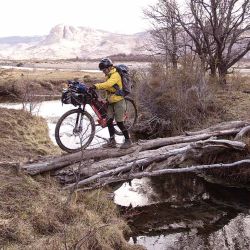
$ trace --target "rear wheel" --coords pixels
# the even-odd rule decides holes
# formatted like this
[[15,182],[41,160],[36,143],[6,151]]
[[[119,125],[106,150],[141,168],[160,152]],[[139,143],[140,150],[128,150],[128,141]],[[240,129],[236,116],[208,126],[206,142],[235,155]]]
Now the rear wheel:
[[[132,129],[137,120],[137,109],[135,103],[131,98],[127,97],[125,97],[125,109],[124,120],[124,124],[128,131]],[[122,135],[122,133],[118,127],[119,126],[115,125],[115,133],[118,135]]]
[[80,109],[74,109],[65,113],[58,121],[56,125],[55,131],[55,135],[56,141],[60,148],[65,151],[70,153],[77,152],[88,147],[92,141],[95,135],[95,125],[93,117],[87,112]]

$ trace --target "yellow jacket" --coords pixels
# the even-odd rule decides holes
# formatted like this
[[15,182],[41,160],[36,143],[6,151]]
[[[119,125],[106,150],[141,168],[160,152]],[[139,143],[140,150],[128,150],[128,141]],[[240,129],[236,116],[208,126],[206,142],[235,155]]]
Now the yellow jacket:
[[106,90],[108,94],[108,98],[107,98],[109,103],[114,103],[124,99],[124,97],[119,95],[113,94],[117,91],[116,90],[113,86],[113,85],[118,84],[119,88],[122,89],[122,82],[120,74],[117,72],[115,68],[112,68],[110,72],[107,77],[106,81],[102,83],[99,83],[95,84],[96,88],[97,89],[102,90]]

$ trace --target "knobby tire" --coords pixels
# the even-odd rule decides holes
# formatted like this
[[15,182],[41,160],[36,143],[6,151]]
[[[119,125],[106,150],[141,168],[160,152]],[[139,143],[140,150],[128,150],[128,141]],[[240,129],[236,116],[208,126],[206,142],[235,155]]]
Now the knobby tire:
[[[95,135],[95,123],[93,117],[86,111],[84,111],[80,109],[75,109],[68,111],[64,114],[61,116],[56,125],[55,132],[55,138],[58,145],[61,149],[69,153],[72,153],[80,151],[88,147],[92,141]],[[78,113],[89,120],[91,128],[91,132],[87,141],[78,148],[73,148],[75,149],[70,148],[63,144],[60,137],[60,129],[63,122],[66,118],[74,113],[78,114]],[[80,117],[77,115],[78,118],[77,119]]]

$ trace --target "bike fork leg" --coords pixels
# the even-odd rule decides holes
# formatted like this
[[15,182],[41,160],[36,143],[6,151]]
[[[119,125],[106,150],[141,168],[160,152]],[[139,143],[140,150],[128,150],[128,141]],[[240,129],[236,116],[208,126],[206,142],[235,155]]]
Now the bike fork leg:
[[80,128],[81,123],[83,118],[83,115],[79,113],[78,112],[75,125],[74,130],[74,131],[78,131]]

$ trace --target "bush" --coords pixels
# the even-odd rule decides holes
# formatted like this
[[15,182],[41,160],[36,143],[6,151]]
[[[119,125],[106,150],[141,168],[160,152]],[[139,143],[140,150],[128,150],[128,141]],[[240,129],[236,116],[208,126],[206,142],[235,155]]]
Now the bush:
[[[168,136],[178,134],[186,130],[199,127],[207,118],[210,112],[214,110],[213,102],[214,96],[212,89],[208,87],[208,82],[202,72],[199,64],[180,66],[177,70],[171,69],[165,69],[162,64],[153,63],[148,72],[140,72],[140,79],[137,83],[136,90],[137,102],[139,103],[140,115],[140,122],[139,123],[140,129],[147,127],[148,132],[146,132],[147,137]],[[143,126],[143,121],[146,125]]]
[[17,63],[16,66],[19,67],[23,67],[25,65],[21,62],[19,63]]

